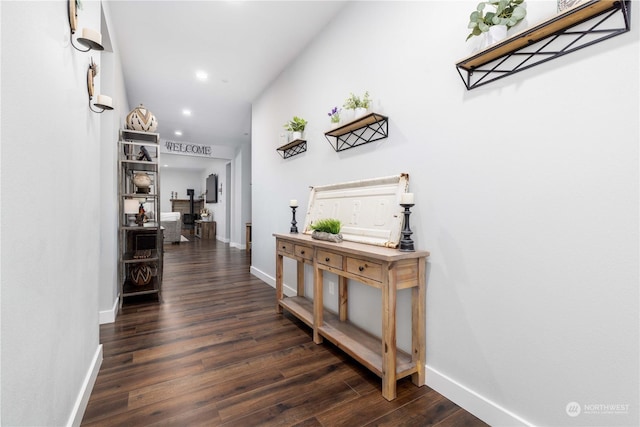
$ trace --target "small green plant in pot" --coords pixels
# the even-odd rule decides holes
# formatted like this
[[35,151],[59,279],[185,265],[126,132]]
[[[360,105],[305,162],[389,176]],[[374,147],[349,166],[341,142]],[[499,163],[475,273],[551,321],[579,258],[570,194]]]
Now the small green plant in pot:
[[[514,26],[526,16],[526,10],[524,0],[494,0],[480,2],[477,6],[476,10],[470,14],[468,28],[472,30],[465,40],[468,40],[474,36],[479,36],[489,31],[490,27],[498,25],[503,25],[509,28]],[[489,6],[487,11],[484,9]]]
[[340,233],[341,226],[341,222],[336,219],[328,218],[318,220],[314,223],[312,223],[308,226],[313,230],[312,234],[312,238],[316,239],[321,240],[329,241],[338,243],[342,241],[342,236]]
[[298,139],[302,138],[302,134],[304,131],[308,122],[304,119],[295,115],[291,120],[284,124],[284,128],[288,131],[293,133],[293,139]]

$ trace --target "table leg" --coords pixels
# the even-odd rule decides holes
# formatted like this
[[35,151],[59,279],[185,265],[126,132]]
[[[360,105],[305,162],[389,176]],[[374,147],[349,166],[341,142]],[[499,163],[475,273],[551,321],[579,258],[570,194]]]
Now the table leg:
[[424,258],[418,258],[418,285],[412,289],[412,362],[416,364],[417,372],[411,375],[412,381],[416,386],[420,386],[424,385],[426,380],[425,367],[426,362],[425,357],[425,331],[426,325],[425,314],[426,294],[425,290],[426,274],[426,263]]
[[314,281],[313,285],[314,291],[313,312],[313,339],[314,343],[318,344],[322,343],[323,339],[319,333],[319,329],[323,324],[323,271],[314,264]]
[[302,261],[298,261],[297,264],[297,296],[301,297],[305,295],[304,284],[305,284],[304,275],[304,264]]
[[276,312],[282,314],[283,310],[279,303],[283,298],[283,256],[279,254],[276,254]]
[[382,286],[382,388],[382,394],[385,399],[392,400],[396,398],[396,382],[397,378],[396,367],[396,274],[395,269],[387,269],[388,273]]
[[346,321],[348,318],[348,295],[347,278],[339,275],[339,317],[340,321]]

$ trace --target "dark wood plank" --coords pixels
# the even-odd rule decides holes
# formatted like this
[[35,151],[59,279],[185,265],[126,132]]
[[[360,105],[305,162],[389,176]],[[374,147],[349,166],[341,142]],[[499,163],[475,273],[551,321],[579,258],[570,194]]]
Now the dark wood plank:
[[192,239],[179,245],[166,245],[163,296],[164,304],[159,304],[154,296],[127,299],[115,323],[101,326],[104,359],[82,422],[84,426],[160,425],[181,426],[290,426],[309,427],[387,425],[486,426],[483,422],[427,387],[415,387],[408,378],[398,381],[398,397],[389,403],[382,396],[380,379],[329,342],[319,345],[313,343],[310,328],[288,313],[277,314],[275,310],[275,290],[249,273],[249,255],[215,240]]

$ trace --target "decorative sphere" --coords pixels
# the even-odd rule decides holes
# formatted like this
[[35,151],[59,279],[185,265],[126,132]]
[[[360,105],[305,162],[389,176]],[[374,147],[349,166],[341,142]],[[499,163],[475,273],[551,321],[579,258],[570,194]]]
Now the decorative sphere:
[[130,274],[132,282],[137,286],[142,286],[146,285],[151,282],[152,275],[152,271],[150,267],[146,264],[137,264],[131,268]]
[[151,177],[146,173],[137,173],[132,177],[132,181],[134,185],[140,189],[146,189],[150,187],[152,183]]
[[132,110],[127,116],[125,121],[125,125],[127,129],[147,132],[155,132],[157,128],[158,124],[156,117],[142,104]]

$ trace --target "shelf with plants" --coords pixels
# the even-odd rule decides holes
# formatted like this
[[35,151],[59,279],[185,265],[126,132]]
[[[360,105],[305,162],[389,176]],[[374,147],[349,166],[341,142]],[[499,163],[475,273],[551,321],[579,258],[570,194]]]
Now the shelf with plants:
[[382,139],[388,137],[388,117],[377,113],[372,112],[352,121],[340,126],[325,133],[325,137],[336,152],[342,151]]
[[307,151],[307,141],[302,139],[296,139],[276,149],[284,160],[285,159],[289,158]]
[[468,90],[478,87],[513,74],[629,31],[630,27],[630,14],[631,0],[589,0],[560,13],[552,18],[518,33],[479,52],[458,62],[456,68]]

